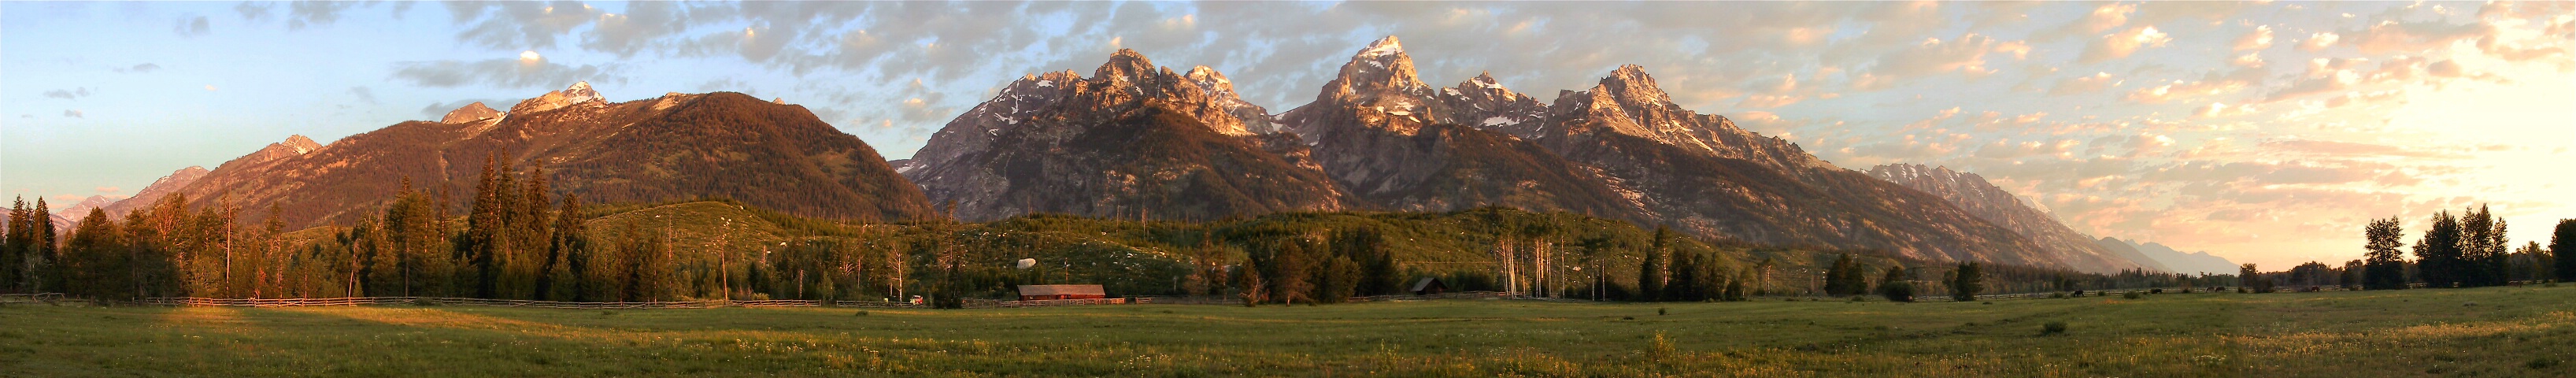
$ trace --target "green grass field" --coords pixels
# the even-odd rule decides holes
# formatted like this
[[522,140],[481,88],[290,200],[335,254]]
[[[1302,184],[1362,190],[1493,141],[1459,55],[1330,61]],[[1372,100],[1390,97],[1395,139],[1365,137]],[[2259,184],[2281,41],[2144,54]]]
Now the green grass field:
[[[2275,294],[2162,294],[2135,300],[2107,297],[1997,301],[1990,304],[1782,301],[1676,304],[1613,304],[1475,300],[1252,308],[1210,305],[1146,305],[974,310],[724,309],[598,311],[476,307],[196,308],[12,305],[0,308],[0,376],[559,376],[708,375],[857,376],[1499,376],[2339,376],[2568,376],[2576,373],[2576,286]],[[2069,325],[2061,334],[2042,334],[2050,321]]]

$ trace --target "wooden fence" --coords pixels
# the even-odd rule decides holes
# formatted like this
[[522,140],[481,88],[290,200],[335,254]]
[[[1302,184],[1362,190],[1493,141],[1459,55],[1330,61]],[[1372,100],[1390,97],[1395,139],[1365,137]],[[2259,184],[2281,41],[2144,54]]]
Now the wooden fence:
[[[139,304],[170,306],[294,307],[309,306],[408,305],[457,305],[570,309],[650,309],[738,307],[820,307],[828,304],[820,300],[729,300],[638,302],[575,302],[438,297],[373,297],[255,299],[186,297],[158,297],[139,300]],[[983,299],[966,299],[961,304],[966,308],[1006,308],[1087,305],[1127,304],[1132,302],[1122,298],[1029,301],[1003,301]],[[928,304],[874,301],[832,301],[827,306],[858,308],[930,308]],[[43,294],[59,300],[61,294]]]

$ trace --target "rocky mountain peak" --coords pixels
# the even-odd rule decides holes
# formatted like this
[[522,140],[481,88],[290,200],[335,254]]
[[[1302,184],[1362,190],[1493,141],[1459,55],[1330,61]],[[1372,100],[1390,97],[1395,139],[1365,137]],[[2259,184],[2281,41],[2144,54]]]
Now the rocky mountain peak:
[[1112,54],[1104,64],[1095,70],[1094,79],[1111,80],[1115,78],[1125,78],[1132,82],[1143,82],[1150,81],[1157,72],[1157,68],[1147,57],[1136,51],[1129,49],[1120,49]]
[[293,135],[283,141],[270,144],[251,154],[224,163],[218,168],[230,168],[275,161],[303,155],[322,147],[322,145],[302,135]]
[[1658,87],[1653,79],[1640,65],[1623,65],[1599,82],[1598,90],[1620,99],[1625,103],[1633,105],[1671,103],[1671,97]]
[[1230,93],[1233,91],[1230,80],[1221,73],[1204,65],[1195,66],[1182,77],[1187,79],[1210,91],[1217,91]]
[[603,107],[607,104],[600,96],[586,81],[578,82],[563,90],[550,91],[543,95],[523,101],[513,106],[508,113],[514,115],[552,110],[577,105],[591,105],[597,107]]
[[449,124],[469,122],[497,118],[502,114],[497,110],[493,109],[480,102],[475,102],[446,113],[439,122]]
[[1419,80],[1414,64],[1394,36],[1388,36],[1375,42],[1357,52],[1342,68],[1334,81],[1328,84],[1323,93],[1319,94],[1318,100],[1328,99],[1352,100],[1392,93],[1416,95],[1428,95],[1428,85]]
[[300,155],[322,147],[322,145],[307,137],[299,134],[293,135],[279,144],[285,147],[294,149],[296,154]]
[[1503,132],[1525,139],[1536,138],[1540,119],[1547,118],[1548,107],[1529,96],[1511,90],[1498,83],[1488,72],[1462,82],[1451,88],[1443,88],[1440,98],[1455,114],[1451,118],[1456,122],[1484,129]]

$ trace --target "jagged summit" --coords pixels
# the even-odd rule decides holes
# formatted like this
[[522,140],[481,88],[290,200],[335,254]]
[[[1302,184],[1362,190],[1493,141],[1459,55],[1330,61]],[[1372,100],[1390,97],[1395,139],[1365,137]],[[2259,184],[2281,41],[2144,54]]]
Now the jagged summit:
[[1095,70],[1093,78],[1105,80],[1116,78],[1120,78],[1139,81],[1151,78],[1151,74],[1157,73],[1158,69],[1147,57],[1136,51],[1122,48],[1112,54],[1106,62]]
[[1622,103],[1633,104],[1670,104],[1671,100],[1669,94],[1659,88],[1654,80],[1641,65],[1623,65],[1601,80],[1595,90],[1620,98]]
[[500,111],[491,108],[480,102],[475,102],[446,113],[439,122],[448,124],[471,122],[497,118],[501,115]]
[[1397,36],[1390,35],[1374,41],[1357,55],[1361,57],[1373,57],[1394,54],[1403,54],[1404,51]]
[[586,81],[578,82],[563,90],[555,91],[550,91],[543,95],[523,101],[513,106],[507,114],[511,115],[521,115],[557,109],[577,105],[589,105],[595,107],[603,107],[607,104],[600,96]]
[[1414,63],[1393,36],[1388,36],[1359,51],[1342,67],[1334,80],[1326,85],[1317,97],[1317,101],[1336,100],[1346,102],[1361,102],[1388,95],[1428,96],[1430,87],[1419,79]]
[[1087,78],[1071,71],[1026,75],[942,127],[914,157],[895,169],[919,185],[933,202],[955,203],[958,218],[983,221],[1039,211],[1094,216],[1157,216],[1207,219],[1229,215],[1344,208],[1343,194],[1326,178],[1301,166],[1293,151],[1267,149],[1295,144],[1271,140],[1292,139],[1276,133],[1268,111],[1239,98],[1227,77],[1213,68],[1196,65],[1183,72],[1155,65],[1138,51],[1120,49]]

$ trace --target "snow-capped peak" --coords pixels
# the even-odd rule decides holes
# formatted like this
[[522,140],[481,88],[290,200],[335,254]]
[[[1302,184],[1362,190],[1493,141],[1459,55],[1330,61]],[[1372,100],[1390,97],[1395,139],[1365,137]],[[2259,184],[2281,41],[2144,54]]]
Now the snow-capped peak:
[[580,103],[594,101],[604,101],[596,91],[585,81],[581,81],[572,85],[563,92],[566,98],[566,103]]
[[1404,52],[1397,37],[1391,35],[1373,42],[1364,50],[1357,55],[1361,57],[1372,57],[1395,54],[1399,54]]

